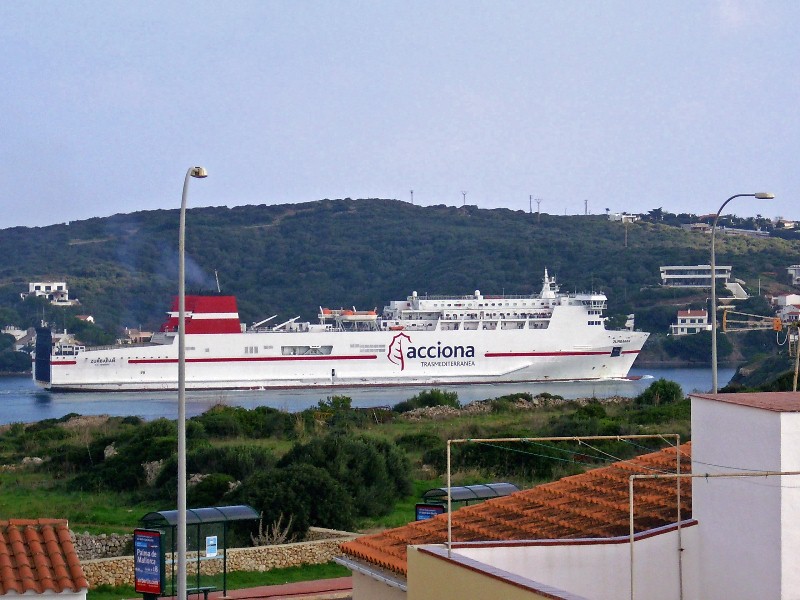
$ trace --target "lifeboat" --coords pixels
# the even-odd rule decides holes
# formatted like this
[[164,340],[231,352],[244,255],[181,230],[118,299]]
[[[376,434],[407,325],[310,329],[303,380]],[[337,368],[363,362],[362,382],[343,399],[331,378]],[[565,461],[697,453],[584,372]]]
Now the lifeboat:
[[320,320],[322,320],[339,317],[343,311],[339,309],[332,309],[320,307],[320,312],[318,316]]
[[377,320],[377,314],[376,310],[365,311],[351,310],[341,310],[341,320],[347,322],[369,322]]
[[394,325],[389,327],[389,330],[394,331],[400,331],[404,329],[406,327],[403,325]]

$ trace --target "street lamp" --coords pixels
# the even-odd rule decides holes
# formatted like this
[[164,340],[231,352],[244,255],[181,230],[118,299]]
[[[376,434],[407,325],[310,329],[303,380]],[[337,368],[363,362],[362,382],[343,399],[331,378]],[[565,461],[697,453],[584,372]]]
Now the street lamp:
[[775,194],[760,192],[762,193],[738,194],[732,196],[725,201],[717,212],[714,219],[711,230],[711,323],[712,327],[711,331],[712,337],[712,393],[718,393],[717,356],[717,313],[716,304],[715,239],[715,231],[721,212],[730,201],[739,197],[753,197],[757,199],[773,199]]
[[191,167],[186,174],[183,188],[179,224],[179,261],[178,265],[179,335],[178,384],[178,465],[177,486],[178,520],[177,537],[178,569],[177,567],[178,587],[177,598],[183,599],[187,597],[187,514],[186,431],[185,372],[185,217],[188,187],[190,178],[206,178],[208,172],[202,167]]

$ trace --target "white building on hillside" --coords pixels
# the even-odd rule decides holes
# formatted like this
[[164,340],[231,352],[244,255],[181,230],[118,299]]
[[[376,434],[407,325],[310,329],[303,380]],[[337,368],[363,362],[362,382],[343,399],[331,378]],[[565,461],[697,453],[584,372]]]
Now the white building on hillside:
[[677,316],[677,324],[670,324],[670,334],[675,336],[695,334],[704,331],[711,331],[711,325],[708,319],[708,312],[705,310],[689,310],[678,311]]
[[800,294],[781,294],[783,295],[772,296],[772,304],[778,307],[784,307],[797,304],[800,304]]
[[62,281],[53,282],[52,280],[47,282],[29,282],[29,292],[20,293],[20,296],[23,300],[29,296],[42,297],[46,297],[52,305],[67,306],[72,306],[80,303],[77,299],[70,300],[68,287],[66,282]]
[[[687,287],[710,288],[711,282],[711,269],[710,265],[696,265],[692,266],[678,265],[660,266],[661,285],[669,287]],[[732,275],[732,266],[725,266],[715,265],[716,281],[726,284],[730,283]]]
[[625,213],[610,213],[607,218],[611,221],[626,223],[630,223],[635,222],[640,220],[640,215],[629,214]]

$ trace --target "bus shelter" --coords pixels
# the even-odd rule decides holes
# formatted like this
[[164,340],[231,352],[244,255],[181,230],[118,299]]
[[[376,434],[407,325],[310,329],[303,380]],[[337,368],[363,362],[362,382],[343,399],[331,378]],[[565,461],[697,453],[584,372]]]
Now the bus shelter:
[[[223,596],[227,595],[227,541],[228,527],[231,522],[258,519],[260,515],[249,505],[234,505],[230,506],[187,509],[186,513],[187,535],[187,552],[195,552],[196,574],[196,589],[200,589],[201,561],[219,558],[221,553],[223,564]],[[178,510],[149,512],[141,518],[140,522],[143,528],[159,531],[165,538],[164,547],[171,549],[172,560],[165,561],[171,565],[171,584],[173,596],[177,594],[176,576],[175,572],[177,560],[176,549],[178,517]]]
[[423,494],[423,500],[430,502],[435,501],[445,502],[449,491],[452,502],[463,502],[468,505],[472,501],[482,500],[504,496],[519,491],[518,487],[511,483],[501,482],[499,483],[490,483],[460,486],[455,486],[451,488],[443,487],[431,489],[427,491]]

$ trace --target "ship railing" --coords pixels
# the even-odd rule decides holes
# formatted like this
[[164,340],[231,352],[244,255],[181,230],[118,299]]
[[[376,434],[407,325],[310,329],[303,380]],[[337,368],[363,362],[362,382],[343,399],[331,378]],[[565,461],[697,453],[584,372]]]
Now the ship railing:
[[[418,296],[418,299],[425,300],[451,300],[455,301],[460,300],[475,300],[476,298],[474,294],[462,295],[463,296],[441,295],[430,295],[426,294]],[[538,298],[538,294],[520,295],[503,294],[497,295],[486,295],[482,294],[481,299],[533,299]]]
[[151,342],[140,342],[136,343],[126,343],[122,345],[106,345],[92,346],[89,348],[93,351],[117,349],[121,347],[130,348],[145,347],[149,347],[154,345],[158,345]]

